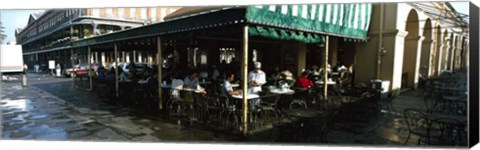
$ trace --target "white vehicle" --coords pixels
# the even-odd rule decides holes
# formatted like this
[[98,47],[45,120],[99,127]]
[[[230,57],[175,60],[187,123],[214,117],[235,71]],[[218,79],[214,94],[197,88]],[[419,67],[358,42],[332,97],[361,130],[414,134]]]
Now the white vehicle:
[[22,47],[21,45],[7,45],[1,44],[0,47],[0,72],[3,73],[23,73],[24,69],[24,65]]

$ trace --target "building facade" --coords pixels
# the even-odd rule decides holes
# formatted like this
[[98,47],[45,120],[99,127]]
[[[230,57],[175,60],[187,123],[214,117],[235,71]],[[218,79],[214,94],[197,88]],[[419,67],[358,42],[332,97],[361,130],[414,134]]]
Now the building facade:
[[[355,21],[351,24],[357,24],[369,22],[367,40],[354,42],[344,38],[332,36],[328,45],[329,51],[326,59],[324,53],[326,46],[322,43],[308,44],[293,41],[279,42],[264,40],[251,44],[256,53],[255,59],[272,64],[280,64],[298,75],[303,69],[307,69],[314,65],[322,66],[325,59],[332,66],[336,66],[340,62],[354,71],[354,83],[368,83],[374,79],[389,81],[389,91],[395,92],[418,87],[420,74],[428,77],[437,76],[443,72],[464,69],[468,69],[468,24],[466,20],[467,14],[461,14],[454,10],[448,2],[424,2],[422,3],[378,3],[372,4],[371,19]],[[122,41],[123,47],[119,47],[121,52],[117,58],[121,62],[129,61],[133,55],[134,61],[149,62],[155,62],[156,51],[146,51],[141,48],[144,42],[152,44],[155,39],[151,37],[152,32],[158,34],[182,32],[189,36],[195,30],[220,26],[222,23],[185,29],[178,27],[178,31],[163,31],[157,28],[134,28],[146,24],[163,21],[163,17],[173,12],[176,8],[140,8],[130,9],[114,8],[110,9],[87,9],[70,12],[63,16],[75,15],[79,14],[74,21],[58,21],[70,24],[65,26],[56,25],[51,29],[40,31],[34,23],[41,22],[42,17],[52,20],[62,20],[62,15],[65,11],[48,11],[36,20],[32,20],[27,27],[20,32],[17,38],[24,47],[26,62],[40,62],[46,64],[47,60],[59,58],[68,64],[71,56],[77,57],[67,42],[86,38],[85,42],[93,42],[88,44],[76,43],[76,47],[89,47],[89,45],[102,45],[97,40],[102,40],[109,44],[120,43],[121,39],[114,39],[118,37],[134,39],[130,41]],[[202,59],[196,54],[207,55],[207,62],[222,60],[220,52],[211,54],[196,53],[194,48],[181,48],[178,40],[176,50],[184,58],[182,62],[195,62]],[[96,50],[95,54],[91,54],[92,62],[100,62],[105,65],[113,61],[113,53]],[[219,48],[242,49],[236,44],[227,44],[238,42],[238,38],[231,37],[229,38],[218,38],[224,41]],[[128,33],[111,36],[101,34],[118,31],[127,28],[132,28]],[[308,16],[307,9],[298,10],[299,6],[291,6],[298,11],[292,14],[306,14],[306,19],[316,15]],[[334,15],[341,15],[343,10],[334,8],[329,11]],[[213,42],[203,49],[219,49]],[[86,62],[86,55],[81,55],[77,63]],[[200,13],[196,16],[206,16],[214,11]],[[177,28],[161,24],[157,27]],[[61,40],[66,38],[66,44],[62,46]],[[351,16],[358,16],[363,13],[352,13]],[[87,39],[93,36],[103,36],[98,38]],[[278,7],[279,12],[283,12],[283,7]],[[192,40],[186,40],[182,43],[191,43]],[[324,10],[317,13],[329,13]],[[201,37],[205,39],[213,39],[208,37]],[[267,8],[274,8],[277,6],[270,6]],[[235,52],[236,57],[241,55]],[[195,20],[199,22],[204,20]]]
[[447,2],[425,2],[423,3],[395,3],[375,4],[372,16],[372,22],[369,35],[369,41],[366,43],[360,43],[356,45],[357,53],[354,67],[356,71],[355,75],[357,83],[367,83],[374,79],[388,80],[390,83],[390,90],[394,92],[404,89],[409,89],[416,88],[419,81],[419,77],[422,69],[428,70],[424,74],[430,77],[439,75],[443,72],[464,69],[468,69],[468,23],[466,20],[469,14],[460,14]]
[[[158,22],[162,22],[164,17],[178,9],[178,7],[151,7],[147,8],[102,8],[80,9],[57,9],[47,10],[40,14],[31,14],[26,28],[16,30],[16,34],[17,43],[22,45],[24,53],[24,59],[28,66],[38,64],[45,68],[48,60],[54,60],[59,63],[64,64],[68,67],[71,66],[70,58],[76,58],[76,63],[86,62],[86,57],[82,57],[81,55],[75,56],[68,50],[62,49],[68,46],[70,42],[102,35]],[[100,53],[93,56],[104,58],[94,58],[104,60],[110,54]]]

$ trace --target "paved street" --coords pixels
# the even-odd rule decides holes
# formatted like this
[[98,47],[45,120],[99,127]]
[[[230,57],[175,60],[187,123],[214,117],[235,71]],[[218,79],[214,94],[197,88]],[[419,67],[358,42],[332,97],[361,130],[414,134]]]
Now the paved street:
[[5,81],[2,88],[2,125],[3,127],[2,138],[7,139],[62,140],[79,141],[140,141],[144,142],[173,141],[213,141],[236,140],[234,139],[226,139],[227,137],[218,133],[213,132],[208,129],[201,129],[193,127],[180,125],[182,122],[165,120],[161,116],[151,115],[145,115],[136,112],[132,109],[124,108],[118,109],[97,99],[97,96],[85,91],[73,88],[71,79],[63,78],[54,78],[48,75],[29,74],[28,87],[21,87],[20,81]]
[[[47,75],[30,73],[28,77],[28,87],[21,87],[21,80],[6,81],[2,83],[1,103],[2,113],[2,139],[8,139],[78,141],[109,141],[130,142],[134,141],[143,142],[246,142],[270,142],[273,138],[271,133],[255,134],[247,138],[243,138],[235,133],[227,132],[195,122],[189,122],[156,114],[146,113],[135,107],[127,108],[121,108],[115,107],[91,92],[73,87],[72,79],[66,78],[57,78]],[[373,144],[395,146],[402,145],[408,133],[402,116],[397,112],[402,112],[406,108],[414,108],[423,109],[423,102],[418,91],[411,91],[396,97],[393,103],[396,111],[392,111],[372,119],[367,123],[337,122],[334,127],[327,135],[328,143],[341,145],[350,144]],[[412,136],[409,145],[413,145],[416,137]]]

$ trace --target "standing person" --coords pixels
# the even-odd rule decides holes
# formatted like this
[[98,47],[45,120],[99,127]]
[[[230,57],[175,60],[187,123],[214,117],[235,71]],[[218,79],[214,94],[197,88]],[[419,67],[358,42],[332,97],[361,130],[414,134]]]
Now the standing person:
[[211,77],[213,81],[217,81],[220,75],[220,74],[217,68],[216,69],[216,65],[213,65],[212,68],[212,76]]
[[255,68],[254,70],[249,72],[248,77],[248,82],[249,84],[252,88],[252,92],[254,93],[258,93],[262,91],[262,87],[260,87],[266,83],[266,75],[261,69],[261,63],[259,62],[255,62]]
[[[261,69],[261,63],[259,62],[255,62],[254,68],[255,68],[254,70],[249,72],[248,77],[248,82],[251,88],[252,92],[253,93],[257,94],[261,92],[262,92],[262,84],[263,86],[266,82],[266,75]],[[251,110],[253,111],[257,111],[257,107],[260,103],[261,100],[259,99],[255,99],[253,100],[252,101]]]
[[61,76],[61,68],[60,64],[57,64],[56,67],[56,76]]
[[26,74],[28,70],[28,66],[29,65],[25,64],[23,66],[23,73]]

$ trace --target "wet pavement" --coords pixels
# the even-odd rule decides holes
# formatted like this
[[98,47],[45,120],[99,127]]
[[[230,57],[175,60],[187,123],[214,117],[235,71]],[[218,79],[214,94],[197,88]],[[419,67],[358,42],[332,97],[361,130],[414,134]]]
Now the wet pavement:
[[[275,139],[273,131],[259,132],[246,138],[236,133],[210,126],[197,122],[191,122],[157,113],[155,114],[145,112],[136,107],[126,108],[116,107],[94,93],[74,87],[72,79],[53,77],[49,75],[37,74],[28,74],[28,87],[21,87],[21,80],[4,81],[2,85],[0,106],[2,111],[2,139],[73,141],[97,141],[120,142],[200,142],[227,143],[236,142],[262,144],[274,144]],[[337,121],[326,135],[327,142],[316,142],[312,144],[319,145],[327,143],[331,145],[355,145],[402,146],[408,134],[408,129],[401,114],[405,108],[412,108],[425,109],[420,91],[410,91],[396,97],[393,101],[394,110],[390,110],[368,119],[370,121],[361,123],[355,122]],[[412,136],[406,146],[412,146],[418,137]],[[303,145],[312,143],[299,143]]]

